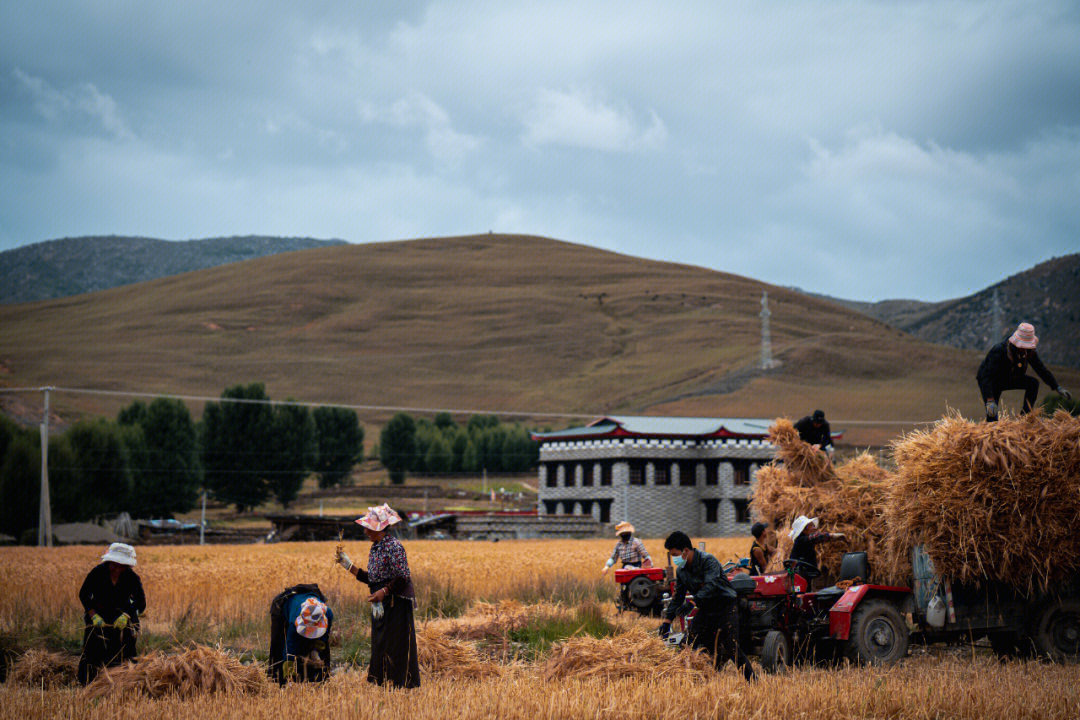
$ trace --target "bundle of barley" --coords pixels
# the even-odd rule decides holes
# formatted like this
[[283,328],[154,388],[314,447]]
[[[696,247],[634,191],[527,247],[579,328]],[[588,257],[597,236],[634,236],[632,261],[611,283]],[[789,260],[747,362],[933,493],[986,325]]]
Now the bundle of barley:
[[197,645],[177,654],[169,655],[159,652],[116,667],[103,669],[85,691],[91,699],[115,693],[141,693],[156,698],[169,695],[187,697],[210,693],[256,693],[268,685],[264,669],[257,665],[245,665],[235,658],[221,651],[205,646]]
[[13,682],[36,687],[54,688],[74,683],[79,659],[73,655],[41,649],[33,649],[20,656],[11,667],[10,678]]
[[424,626],[430,631],[436,631],[453,638],[468,640],[487,640],[496,639],[534,623],[569,617],[572,613],[571,609],[565,606],[547,603],[527,605],[511,600],[506,600],[494,604],[482,602],[476,603],[466,614],[456,618],[444,618],[428,621]]
[[800,440],[790,421],[779,418],[770,429],[770,441],[776,446],[778,462],[758,469],[757,484],[752,504],[755,515],[777,529],[778,549],[770,569],[779,569],[781,561],[789,556],[792,544],[788,532],[794,519],[800,515],[819,518],[820,527],[825,531],[845,533],[845,541],[824,543],[818,546],[819,565],[826,574],[837,574],[843,553],[853,551],[867,551],[872,576],[880,581],[901,582],[909,573],[886,552],[884,517],[885,494],[892,476],[868,454],[864,453],[843,464],[834,467],[826,455]]
[[888,518],[889,543],[899,555],[912,543],[922,544],[941,575],[960,581],[978,581],[986,578],[1010,583],[1023,589],[1042,588],[1080,571],[1080,535],[1076,531],[1076,519],[1080,514],[1080,419],[1060,411],[1050,418],[1037,414],[1001,419],[996,423],[971,423],[954,414],[941,420],[931,429],[910,433],[893,445],[898,474],[889,491]]
[[417,633],[418,659],[423,672],[432,675],[444,675],[465,678],[482,678],[501,674],[502,670],[497,664],[484,660],[472,644],[450,637],[442,630],[428,623],[420,628]]
[[603,677],[609,679],[625,677],[647,677],[658,679],[685,674],[704,678],[714,675],[713,662],[709,656],[694,650],[673,651],[653,634],[639,628],[606,638],[587,636],[574,637],[553,646],[541,670],[546,679]]

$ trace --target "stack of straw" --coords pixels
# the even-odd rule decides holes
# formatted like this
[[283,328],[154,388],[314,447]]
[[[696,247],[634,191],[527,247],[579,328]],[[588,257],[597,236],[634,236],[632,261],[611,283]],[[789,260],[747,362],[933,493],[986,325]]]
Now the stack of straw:
[[168,696],[190,697],[208,693],[256,693],[267,686],[267,678],[264,670],[257,665],[245,665],[221,651],[205,646],[197,645],[179,654],[169,655],[160,652],[114,668],[103,669],[85,691],[89,698],[97,698],[116,693],[142,693],[153,698]]
[[429,621],[424,626],[430,631],[437,631],[453,638],[478,641],[498,639],[512,632],[523,629],[533,623],[569,617],[573,614],[570,608],[561,605],[546,603],[531,605],[525,605],[513,600],[505,600],[495,604],[478,602],[465,615],[455,618],[442,618]]
[[628,677],[663,679],[678,675],[687,675],[704,679],[715,675],[712,659],[703,653],[688,649],[674,653],[654,634],[637,628],[624,633],[601,639],[590,636],[576,636],[553,646],[541,669],[546,680],[569,678],[580,679],[594,677],[610,679]]
[[19,657],[14,663],[10,671],[10,678],[13,682],[39,688],[55,688],[74,683],[79,659],[73,655],[41,649],[32,649]]
[[501,674],[502,670],[498,665],[483,658],[475,647],[470,643],[450,637],[444,630],[429,623],[422,626],[417,633],[418,659],[422,672],[435,676],[442,675],[463,678],[482,678]]
[[777,449],[777,461],[756,471],[757,484],[751,506],[756,516],[770,524],[777,532],[778,550],[770,565],[770,570],[779,570],[781,561],[790,555],[792,543],[788,533],[795,518],[801,515],[818,518],[822,531],[845,533],[845,540],[824,543],[817,546],[819,565],[825,574],[838,574],[842,553],[854,551],[867,551],[871,577],[884,582],[902,582],[911,573],[886,552],[884,505],[891,475],[866,452],[841,465],[835,467],[826,455],[801,440],[790,420],[779,418],[770,428],[769,439]]
[[954,415],[942,419],[932,429],[910,433],[893,446],[898,471],[888,495],[888,541],[895,556],[904,556],[911,544],[922,544],[939,574],[957,581],[980,581],[984,578],[1009,583],[1023,590],[1050,588],[1055,582],[1080,572],[1080,419],[1061,411],[1049,418],[1035,413],[1017,418],[1003,418],[995,423],[972,423]]

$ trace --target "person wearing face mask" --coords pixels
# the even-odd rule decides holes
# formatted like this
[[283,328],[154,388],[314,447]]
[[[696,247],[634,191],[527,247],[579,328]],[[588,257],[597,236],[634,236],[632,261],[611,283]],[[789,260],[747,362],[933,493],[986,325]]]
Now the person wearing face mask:
[[604,576],[617,560],[621,560],[623,567],[652,567],[651,559],[641,540],[633,537],[634,529],[633,525],[625,521],[616,525],[615,529],[616,535],[620,538],[601,573]]
[[998,406],[1003,390],[1024,389],[1024,401],[1021,415],[1032,411],[1038,395],[1039,384],[1037,379],[1026,374],[1029,365],[1047,385],[1067,399],[1071,399],[1071,394],[1057,382],[1053,375],[1040,360],[1036,351],[1038,341],[1033,324],[1021,323],[1010,337],[991,348],[980,365],[976,377],[986,412],[986,422],[995,422],[998,417]]
[[665,547],[671,554],[672,563],[677,569],[675,595],[663,613],[664,621],[659,630],[662,638],[669,634],[672,621],[678,616],[686,616],[692,607],[686,601],[687,593],[692,594],[697,611],[689,628],[688,641],[694,649],[702,649],[713,656],[715,667],[719,671],[728,660],[734,661],[748,682],[756,677],[748,659],[739,646],[737,595],[714,556],[702,550],[695,550],[688,536],[679,530],[666,537]]

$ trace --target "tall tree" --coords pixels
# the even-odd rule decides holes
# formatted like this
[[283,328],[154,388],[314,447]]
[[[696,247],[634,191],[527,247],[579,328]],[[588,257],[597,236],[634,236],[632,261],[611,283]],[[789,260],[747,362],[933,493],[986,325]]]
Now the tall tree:
[[311,471],[318,456],[318,442],[316,424],[308,408],[296,405],[282,405],[273,409],[273,452],[271,456],[271,465],[267,473],[267,483],[275,497],[285,508],[296,498],[305,478]]
[[[157,398],[148,407],[138,401],[121,412],[118,418],[122,424],[126,420],[141,430],[141,445],[129,444],[132,459],[133,490],[131,512],[138,516],[167,517],[190,510],[196,503],[202,478],[195,425],[185,404],[175,399]],[[136,437],[129,435],[129,442],[135,443]]]
[[204,411],[201,432],[202,461],[206,486],[219,499],[235,506],[240,512],[260,505],[269,497],[270,491],[265,478],[274,451],[273,414],[263,383],[254,383],[246,386],[238,385],[226,389],[222,394],[222,400],[238,400],[243,402],[207,403]]
[[118,426],[104,419],[92,421],[82,421],[74,425],[66,434],[73,458],[74,465],[72,474],[77,486],[75,493],[78,502],[67,511],[69,520],[80,521],[124,509],[130,500],[131,482],[128,451]]
[[416,426],[412,417],[406,413],[397,413],[387,424],[381,432],[379,445],[381,462],[388,469],[391,482],[395,484],[400,484],[404,482],[406,471],[413,465],[416,452]]
[[8,443],[0,467],[0,530],[20,540],[25,532],[37,527],[41,472],[40,443],[36,435],[28,432],[13,433]]
[[345,483],[353,466],[363,458],[363,447],[364,433],[355,411],[345,408],[320,407],[314,410],[313,415],[317,430],[318,440],[318,459],[316,463],[320,487],[326,488]]

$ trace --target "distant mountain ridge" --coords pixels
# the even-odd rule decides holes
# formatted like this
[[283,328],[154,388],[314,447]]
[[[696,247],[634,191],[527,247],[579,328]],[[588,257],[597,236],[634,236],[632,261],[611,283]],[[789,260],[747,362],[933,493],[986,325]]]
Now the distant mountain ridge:
[[1080,253],[1048,260],[969,296],[940,302],[923,302],[916,300],[888,300],[872,303],[847,300],[810,293],[816,297],[827,299],[885,322],[926,341],[964,349],[985,350],[1008,334],[1021,322],[1032,322],[1040,339],[1038,351],[1043,361],[1080,368]]
[[180,241],[170,241],[141,237],[107,236],[87,236],[52,240],[0,252],[0,304],[19,303],[76,295],[281,253],[345,244],[343,240],[325,240],[255,236],[227,237]]

